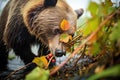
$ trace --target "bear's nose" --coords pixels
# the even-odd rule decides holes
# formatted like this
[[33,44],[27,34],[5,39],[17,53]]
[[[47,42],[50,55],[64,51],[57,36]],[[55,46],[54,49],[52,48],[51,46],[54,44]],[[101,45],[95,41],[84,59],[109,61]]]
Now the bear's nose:
[[55,52],[55,56],[58,57],[63,57],[61,56],[66,55],[66,51],[64,50],[56,49]]

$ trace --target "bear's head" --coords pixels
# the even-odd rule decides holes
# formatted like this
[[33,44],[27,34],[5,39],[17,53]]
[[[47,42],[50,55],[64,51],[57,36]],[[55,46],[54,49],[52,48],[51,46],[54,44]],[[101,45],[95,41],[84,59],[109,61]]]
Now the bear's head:
[[[74,33],[76,29],[76,24],[78,15],[75,12],[66,2],[65,0],[32,0],[28,2],[23,8],[22,13],[24,22],[27,27],[29,31],[32,35],[36,36],[37,40],[38,39],[47,46],[49,47],[50,51],[54,54],[60,54],[60,56],[64,54],[65,54],[66,50],[66,47],[64,42],[60,41],[60,38],[61,34],[66,33],[72,36],[73,36]],[[61,29],[61,24],[63,20],[64,20],[68,21],[69,25],[69,29],[65,30]]]

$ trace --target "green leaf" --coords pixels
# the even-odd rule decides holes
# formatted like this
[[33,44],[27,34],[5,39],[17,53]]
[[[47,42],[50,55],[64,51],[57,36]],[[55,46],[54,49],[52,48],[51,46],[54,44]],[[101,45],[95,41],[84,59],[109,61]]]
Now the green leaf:
[[83,29],[83,35],[86,36],[88,35],[97,29],[99,22],[99,18],[97,17],[95,18],[93,18],[89,19],[89,21],[85,27]]
[[100,73],[94,75],[87,79],[88,80],[97,80],[101,78],[106,77],[116,76],[120,76],[120,64],[117,65],[107,69]]
[[113,6],[113,2],[110,0],[105,0],[105,2],[106,6],[110,7]]
[[113,8],[113,2],[112,4],[111,0],[105,0],[105,2],[102,2],[101,7],[100,5],[101,8],[99,12],[102,11],[101,15],[102,14],[104,16],[108,15],[109,14],[115,10],[114,6]]
[[113,31],[110,35],[110,40],[115,41],[119,39],[120,39],[120,33],[119,35],[120,31],[120,21],[118,21],[118,23],[116,27],[114,27]]
[[94,16],[98,13],[98,4],[94,2],[90,2],[88,9],[93,17]]
[[66,33],[64,33],[60,35],[60,41],[66,43],[73,38],[72,37],[72,36]]
[[91,52],[93,56],[95,56],[100,53],[100,44],[96,42],[92,44],[94,45],[91,46]]
[[50,72],[49,74],[49,70],[45,70],[41,68],[37,67],[38,68],[35,68],[32,72],[27,75],[25,80],[48,80]]
[[115,8],[113,7],[109,7],[107,11],[108,11],[108,15],[109,14],[115,11]]

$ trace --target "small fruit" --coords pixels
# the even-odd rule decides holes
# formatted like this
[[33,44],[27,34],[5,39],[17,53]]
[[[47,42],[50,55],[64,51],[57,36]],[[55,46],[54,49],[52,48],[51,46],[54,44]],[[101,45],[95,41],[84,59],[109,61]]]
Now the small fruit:
[[50,54],[47,55],[51,58],[53,55],[51,52]]
[[57,61],[54,59],[52,59],[52,63],[55,63]]
[[50,57],[47,55],[46,59],[47,58],[49,61]]

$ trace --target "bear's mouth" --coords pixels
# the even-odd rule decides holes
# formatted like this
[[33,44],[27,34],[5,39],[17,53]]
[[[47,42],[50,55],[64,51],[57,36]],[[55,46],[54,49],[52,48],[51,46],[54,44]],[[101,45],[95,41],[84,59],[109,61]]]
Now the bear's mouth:
[[62,57],[64,55],[65,56],[66,55],[66,51],[63,49],[59,49],[55,48],[57,49],[50,48],[50,53],[54,54],[55,57]]
[[56,36],[56,37],[51,40],[47,41],[49,42],[48,46],[49,45],[50,52],[54,54],[55,57],[63,57],[61,56],[66,55],[66,52],[64,44],[59,41],[59,37]]

